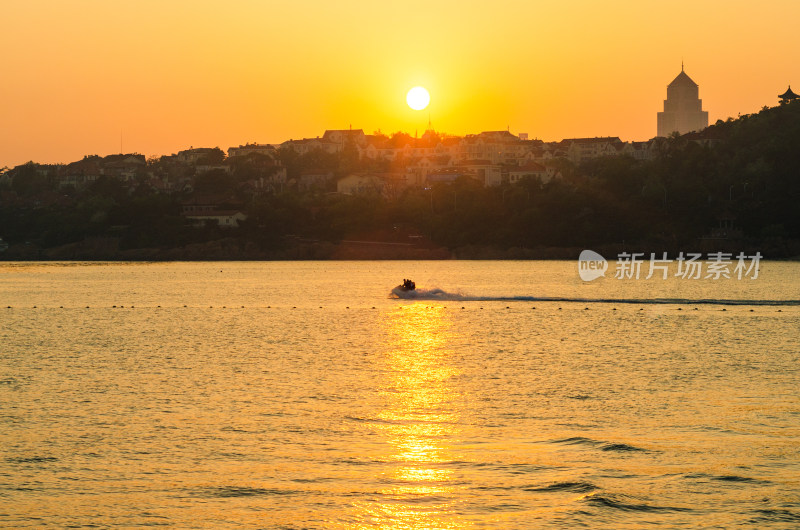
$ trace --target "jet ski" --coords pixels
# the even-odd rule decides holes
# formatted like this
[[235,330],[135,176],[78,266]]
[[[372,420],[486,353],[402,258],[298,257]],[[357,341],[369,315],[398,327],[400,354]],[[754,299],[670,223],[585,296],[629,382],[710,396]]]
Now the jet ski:
[[399,285],[392,289],[392,294],[399,298],[413,298],[416,294],[416,287],[415,282],[409,279],[404,279],[402,284]]

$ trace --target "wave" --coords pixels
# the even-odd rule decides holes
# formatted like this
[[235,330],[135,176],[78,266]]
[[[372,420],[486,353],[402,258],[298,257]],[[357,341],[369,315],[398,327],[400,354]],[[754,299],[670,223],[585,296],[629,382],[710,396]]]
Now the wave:
[[409,300],[432,301],[448,301],[469,302],[473,301],[526,302],[555,302],[596,303],[678,305],[720,305],[743,306],[800,306],[800,300],[716,299],[660,298],[593,298],[559,297],[515,296],[478,296],[456,292],[449,292],[439,288],[432,288],[428,289],[420,288],[410,291],[396,287],[391,290],[390,298]]

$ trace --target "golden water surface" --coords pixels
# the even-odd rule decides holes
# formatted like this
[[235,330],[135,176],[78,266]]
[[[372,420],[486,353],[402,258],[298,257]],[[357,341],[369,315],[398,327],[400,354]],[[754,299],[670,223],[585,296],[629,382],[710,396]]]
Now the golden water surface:
[[[305,262],[301,263],[0,264],[0,527],[355,528],[564,528],[715,527],[792,528],[800,524],[800,305],[756,305],[756,300],[800,301],[800,265],[768,262],[755,281],[604,280],[584,284],[572,262]],[[419,288],[442,288],[450,299],[396,300],[388,292],[405,277],[414,278]],[[691,302],[712,299],[745,301],[741,306]],[[534,301],[537,296],[568,298],[558,302]],[[681,303],[653,304],[655,298],[680,299]],[[595,303],[599,298],[627,301]]]

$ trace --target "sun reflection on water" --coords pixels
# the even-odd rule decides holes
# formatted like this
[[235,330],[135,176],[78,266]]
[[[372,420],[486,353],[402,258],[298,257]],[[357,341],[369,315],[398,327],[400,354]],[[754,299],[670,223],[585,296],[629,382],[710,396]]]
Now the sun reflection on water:
[[426,307],[419,303],[396,308],[386,315],[386,348],[382,356],[385,376],[379,383],[379,390],[384,399],[385,407],[372,427],[387,439],[390,449],[381,480],[387,486],[378,491],[374,501],[360,504],[361,513],[359,518],[365,525],[398,528],[464,528],[464,521],[459,521],[455,500],[459,484],[452,465],[457,458],[453,451],[460,434],[459,392],[453,382],[460,372],[452,365],[451,323],[444,308],[440,306]]

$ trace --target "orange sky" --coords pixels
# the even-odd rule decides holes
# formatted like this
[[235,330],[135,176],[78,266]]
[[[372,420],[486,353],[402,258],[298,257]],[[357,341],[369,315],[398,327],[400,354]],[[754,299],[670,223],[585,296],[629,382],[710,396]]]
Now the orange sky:
[[321,135],[326,128],[362,128],[367,132],[424,131],[429,111],[413,111],[405,104],[405,92],[414,85],[423,85],[431,92],[430,112],[435,129],[458,135],[505,128],[549,141],[570,137],[613,135],[626,140],[644,140],[656,135],[656,115],[683,58],[687,72],[697,83],[711,122],[773,105],[790,82],[800,89],[800,40],[795,36],[800,7],[799,1],[566,1],[416,2],[176,0],[3,0],[0,12],[0,168],[32,160],[45,163],[74,161],[86,154],[109,154],[123,151],[163,156],[191,146],[226,148],[246,142],[275,143],[288,139]]

